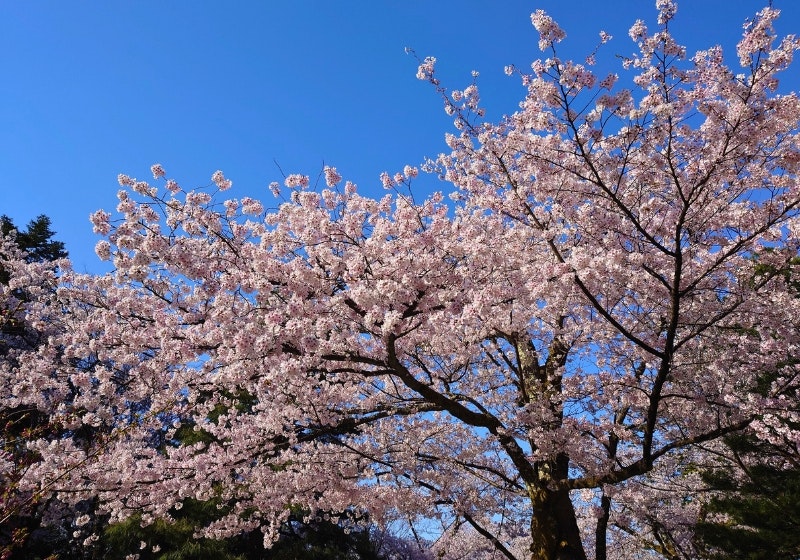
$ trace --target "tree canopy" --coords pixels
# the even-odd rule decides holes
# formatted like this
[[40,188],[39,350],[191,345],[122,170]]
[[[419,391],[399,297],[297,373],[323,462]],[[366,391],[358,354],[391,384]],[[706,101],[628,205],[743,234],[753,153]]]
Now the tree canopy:
[[[689,56],[669,31],[677,9],[670,0],[659,0],[657,30],[637,21],[629,31],[638,51],[622,60],[621,75],[597,76],[593,66],[609,37],[582,63],[560,59],[557,48],[566,33],[542,10],[531,15],[545,56],[526,70],[509,67],[527,89],[518,111],[496,123],[484,121],[476,82],[453,92],[438,81],[434,57],[421,59],[417,76],[437,89],[457,129],[445,138],[450,149],[422,169],[439,175],[453,191],[417,201],[409,191],[420,170],[410,166],[381,178],[387,196],[370,198],[328,166],[320,189],[299,173],[272,185],[276,209],[248,197],[224,199],[232,184],[219,170],[206,190],[183,187],[156,164],[149,182],[121,174],[116,211],[93,214],[98,256],[114,263],[113,273],[86,276],[64,267],[57,278],[19,257],[2,262],[10,277],[6,308],[16,308],[14,290],[25,290],[24,320],[43,329],[42,345],[16,351],[0,365],[2,406],[34,406],[64,430],[58,439],[31,438],[27,447],[41,457],[20,478],[20,488],[67,504],[93,499],[112,522],[137,514],[144,524],[167,519],[188,500],[219,502],[223,515],[198,530],[202,536],[220,538],[259,529],[273,542],[292,511],[366,511],[374,521],[436,533],[429,549],[445,558],[478,557],[481,551],[511,559],[568,560],[692,556],[691,528],[702,512],[695,466],[720,439],[748,430],[760,437],[798,438],[796,397],[800,302],[793,293],[800,236],[800,134],[800,99],[776,88],[800,41],[774,37],[775,8],[766,7],[746,25],[732,70],[718,46]],[[184,425],[205,435],[197,441],[178,436]],[[88,514],[75,521],[77,535],[90,521]],[[763,372],[775,372],[765,389]]]
[[0,215],[0,233],[4,236],[8,236],[12,231],[17,233],[13,236],[17,246],[26,253],[26,259],[30,262],[40,262],[55,261],[68,256],[64,243],[53,239],[55,233],[51,228],[51,219],[43,213],[29,222],[24,231],[18,229],[11,218],[6,215]]

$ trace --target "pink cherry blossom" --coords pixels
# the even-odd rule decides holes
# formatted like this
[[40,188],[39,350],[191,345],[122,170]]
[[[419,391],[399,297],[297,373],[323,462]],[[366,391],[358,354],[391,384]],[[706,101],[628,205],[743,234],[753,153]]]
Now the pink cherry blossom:
[[161,165],[162,164],[155,164],[151,166],[151,171],[155,180],[163,177],[167,174]]
[[531,20],[533,25],[540,35],[539,48],[543,51],[566,38],[566,34],[551,17],[542,10],[538,10],[531,15]]
[[292,174],[287,176],[285,180],[285,185],[290,188],[307,188],[309,184],[309,180],[308,176],[299,174]]
[[327,186],[332,187],[336,186],[342,179],[341,175],[337,171],[335,167],[325,166],[324,171]]
[[212,176],[212,180],[217,187],[220,191],[224,191],[230,189],[232,185],[232,181],[225,178],[223,172],[218,170]]

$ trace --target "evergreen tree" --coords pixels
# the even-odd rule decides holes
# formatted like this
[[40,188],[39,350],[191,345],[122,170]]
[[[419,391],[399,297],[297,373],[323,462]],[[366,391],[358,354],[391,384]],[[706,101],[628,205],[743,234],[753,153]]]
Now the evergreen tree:
[[[767,422],[758,418],[759,435],[752,430],[723,438],[729,461],[720,467],[703,471],[703,479],[716,494],[704,508],[704,515],[695,530],[695,538],[699,549],[712,559],[749,560],[795,560],[800,557],[800,452],[797,441],[785,435],[786,430],[797,430],[800,425],[788,419],[771,419]],[[777,273],[782,276],[790,292],[796,297],[800,297],[800,284],[792,274],[792,270],[800,265],[800,258],[795,258],[784,268],[778,270],[768,265],[758,265],[756,274]],[[761,398],[768,396],[776,385],[785,384],[785,379],[774,373],[763,375],[753,392]],[[786,396],[798,403],[798,391],[790,391]],[[795,360],[788,360],[786,365],[797,365]],[[794,412],[800,412],[800,406],[795,405]]]
[[[55,232],[51,228],[51,221],[49,217],[43,214],[30,221],[24,231],[18,229],[10,217],[4,214],[0,218],[0,235],[7,236],[13,233],[16,245],[26,253],[26,261],[31,262],[48,262],[69,256],[63,242],[54,240]],[[0,283],[4,284],[8,283],[8,273],[0,267]]]
[[6,215],[0,216],[0,230],[3,235],[7,235],[13,230],[17,230],[16,239],[17,245],[28,253],[27,260],[31,262],[43,262],[54,261],[60,258],[66,258],[68,254],[63,242],[54,240],[55,232],[51,228],[51,219],[43,213],[29,222],[25,231],[18,231],[12,220]]
[[95,553],[96,557],[111,560],[122,560],[132,554],[139,554],[140,560],[383,560],[388,558],[378,550],[379,544],[374,540],[368,527],[357,526],[342,518],[320,516],[309,521],[304,520],[302,512],[293,513],[281,527],[279,539],[271,549],[263,549],[263,534],[256,530],[222,540],[195,537],[196,528],[218,518],[220,514],[215,501],[202,502],[187,499],[180,510],[173,513],[174,522],[167,522],[160,519],[145,527],[141,527],[141,518],[135,516],[123,522],[110,525],[104,532]]
[[731,453],[734,463],[728,467],[704,472],[704,480],[719,493],[706,506],[703,519],[696,528],[696,542],[707,558],[738,560],[794,560],[800,557],[800,455],[794,444],[778,445],[760,440],[753,436],[744,434],[726,438],[725,442]]

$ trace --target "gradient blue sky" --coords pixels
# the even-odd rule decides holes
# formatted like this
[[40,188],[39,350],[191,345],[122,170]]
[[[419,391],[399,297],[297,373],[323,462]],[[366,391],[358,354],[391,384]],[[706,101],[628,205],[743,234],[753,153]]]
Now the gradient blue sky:
[[[502,67],[511,63],[523,68],[541,55],[529,16],[537,7],[547,10],[568,33],[562,53],[581,60],[596,45],[601,28],[616,36],[603,55],[628,54],[635,50],[626,31],[638,17],[655,26],[654,0],[360,0],[207,1],[203,0],[11,1],[0,2],[0,210],[21,226],[41,212],[51,216],[59,240],[64,240],[78,270],[99,271],[88,214],[99,208],[114,210],[118,172],[149,180],[151,164],[159,162],[184,188],[209,184],[211,173],[220,168],[235,183],[230,196],[255,196],[269,202],[268,182],[282,179],[276,161],[286,173],[318,174],[324,164],[336,166],[345,177],[358,183],[362,193],[383,194],[377,178],[382,171],[394,172],[445,150],[443,135],[452,128],[433,89],[415,79],[416,61],[403,51],[408,45],[422,56],[436,56],[443,82],[451,88],[467,86],[471,70],[479,70],[482,98],[491,118],[513,112],[524,93],[517,78],[505,77]],[[673,31],[690,52],[720,43],[732,64],[743,21],[765,5],[767,0],[682,0]],[[778,34],[800,33],[800,1],[773,0],[782,11]],[[784,78],[783,90],[800,89],[800,64]],[[418,182],[420,190],[449,188],[430,177]]]

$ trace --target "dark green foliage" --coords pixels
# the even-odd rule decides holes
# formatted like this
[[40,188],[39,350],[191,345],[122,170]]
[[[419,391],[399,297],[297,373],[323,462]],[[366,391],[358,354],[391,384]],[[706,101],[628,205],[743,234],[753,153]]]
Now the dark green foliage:
[[262,533],[255,531],[224,540],[194,538],[195,527],[205,524],[219,516],[220,512],[214,501],[202,502],[187,500],[182,508],[174,514],[175,522],[169,523],[159,520],[149,526],[141,527],[140,518],[134,517],[122,523],[111,525],[105,530],[95,553],[96,557],[112,560],[123,560],[128,554],[139,554],[141,560],[383,560],[371,538],[369,530],[364,528],[354,528],[348,523],[320,520],[304,523],[300,515],[293,515],[281,529],[279,541],[270,549],[264,549]]
[[[240,554],[234,549],[241,548],[248,542],[263,549],[260,538],[254,539],[249,535],[227,540],[218,540],[194,538],[195,525],[206,523],[219,514],[215,503],[186,500],[182,509],[176,513],[174,522],[170,523],[157,519],[153,524],[142,527],[138,515],[123,522],[108,526],[104,532],[97,548],[100,557],[111,560],[122,560],[130,554],[139,554],[140,560],[245,560],[258,557]],[[145,543],[144,549],[140,544]]]
[[[732,452],[736,465],[704,472],[704,480],[712,488],[721,492],[707,505],[703,521],[696,527],[696,543],[706,558],[737,560],[797,560],[800,556],[800,465],[794,460],[798,457],[796,449],[783,448],[761,441],[750,435],[739,435],[727,439],[726,443]],[[720,521],[714,517],[722,513],[728,520]]]
[[51,229],[51,220],[45,215],[40,215],[28,223],[25,231],[19,230],[8,216],[2,215],[0,219],[0,233],[7,235],[13,230],[17,230],[16,239],[17,245],[27,253],[27,262],[47,262],[67,257],[67,253],[63,242],[52,239],[55,234]]
[[[800,556],[800,452],[795,441],[767,442],[750,433],[741,433],[724,439],[732,460],[727,466],[706,470],[702,474],[704,480],[717,495],[706,505],[703,517],[695,530],[695,543],[705,558],[736,560],[797,560]],[[796,296],[800,297],[800,258],[794,258],[786,268],[778,269],[770,265],[756,264],[755,278],[774,277],[782,279]],[[785,374],[797,368],[798,359],[790,357],[774,371],[762,374],[753,390],[754,395],[775,396],[775,383]],[[783,389],[780,393],[791,402],[799,402],[796,390]],[[784,425],[794,431],[800,429],[799,425],[784,419]]]
[[271,560],[381,560],[385,558],[380,554],[367,529],[320,519],[310,523],[303,523],[300,517],[293,515],[282,529],[280,539],[264,558]]

